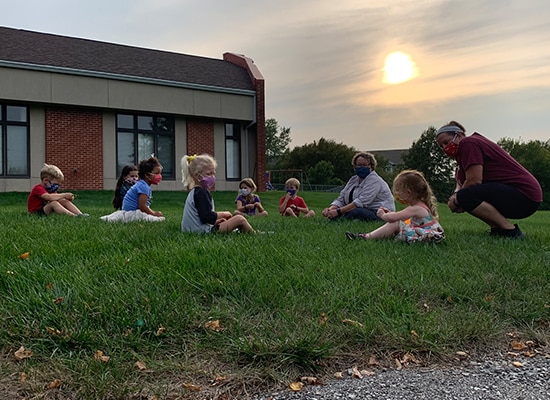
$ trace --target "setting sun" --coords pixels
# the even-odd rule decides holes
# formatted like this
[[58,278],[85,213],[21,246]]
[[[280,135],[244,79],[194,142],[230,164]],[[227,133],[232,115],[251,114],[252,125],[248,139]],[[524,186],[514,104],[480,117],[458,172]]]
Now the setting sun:
[[418,70],[415,63],[408,54],[401,52],[394,52],[386,56],[385,62],[383,70],[384,74],[383,82],[387,84],[398,84],[415,78],[418,74]]

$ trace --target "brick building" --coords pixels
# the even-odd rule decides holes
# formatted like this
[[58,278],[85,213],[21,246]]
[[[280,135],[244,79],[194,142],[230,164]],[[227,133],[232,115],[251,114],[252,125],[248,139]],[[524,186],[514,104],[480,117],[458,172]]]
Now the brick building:
[[112,190],[123,166],[156,155],[163,165],[163,179],[158,190],[182,190],[179,160],[185,154],[209,153],[217,159],[218,165],[216,186],[218,190],[236,190],[242,177],[252,177],[258,184],[259,190],[265,190],[265,114],[264,79],[252,59],[239,54],[225,53],[222,60],[16,29],[0,26],[0,192],[29,191],[38,180],[43,162],[58,165],[65,174],[64,190]]

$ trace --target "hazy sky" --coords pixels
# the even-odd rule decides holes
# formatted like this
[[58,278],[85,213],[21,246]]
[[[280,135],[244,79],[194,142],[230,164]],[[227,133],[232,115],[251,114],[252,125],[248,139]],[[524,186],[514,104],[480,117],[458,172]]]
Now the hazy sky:
[[[221,59],[224,52],[240,53],[252,58],[264,76],[266,83],[266,118],[274,118],[283,126],[291,128],[291,147],[312,142],[322,137],[363,150],[407,148],[430,126],[438,127],[451,119],[461,122],[469,132],[479,131],[495,141],[504,137],[526,140],[550,140],[550,1],[546,0],[362,0],[93,0],[27,0],[12,1],[0,0],[0,25],[4,26]],[[386,56],[395,52],[402,52],[392,58],[397,63],[385,66]],[[384,83],[408,75],[413,79],[400,83]]]

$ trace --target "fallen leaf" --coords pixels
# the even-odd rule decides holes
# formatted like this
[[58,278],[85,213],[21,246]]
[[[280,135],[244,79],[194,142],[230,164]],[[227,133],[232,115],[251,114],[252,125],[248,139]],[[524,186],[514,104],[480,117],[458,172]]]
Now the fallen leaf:
[[20,382],[25,382],[27,378],[27,374],[25,372],[21,372],[20,377]]
[[375,366],[379,365],[379,362],[378,362],[376,357],[372,355],[372,356],[369,357],[368,365],[371,366]]
[[531,358],[536,356],[536,353],[528,351],[526,351],[522,354],[526,357]]
[[48,290],[53,290],[53,283],[49,283],[44,287]]
[[514,340],[510,343],[512,349],[518,351],[525,350],[527,347],[527,345],[522,342]]
[[347,324],[352,325],[363,328],[365,326],[359,322],[349,319],[345,319],[341,321],[345,324]]
[[307,385],[316,385],[320,384],[320,383],[316,377],[309,377],[305,376],[307,377],[301,377],[300,380],[303,383]]
[[461,357],[467,357],[470,355],[467,352],[463,351],[457,351],[455,354]]
[[14,354],[15,357],[17,361],[29,358],[33,355],[33,352],[30,350],[24,348],[24,346],[21,346]]
[[109,361],[110,357],[103,354],[104,353],[100,350],[97,350],[95,354],[94,355],[94,359],[101,362],[106,363]]
[[520,354],[516,352],[507,352],[507,356],[508,355],[512,357],[518,357]]
[[291,382],[289,386],[290,390],[295,391],[301,391],[303,387],[303,383],[301,382]]
[[354,378],[362,379],[363,377],[363,376],[359,370],[358,371],[357,367],[353,367],[351,371],[351,377]]
[[339,379],[343,379],[344,377],[343,373],[341,372],[335,372],[334,375],[335,378]]
[[400,361],[398,360],[400,359],[395,358],[394,361],[397,369],[402,369],[402,365]]
[[325,325],[327,323],[328,319],[327,315],[323,312],[322,314],[321,312],[320,323],[321,325]]
[[484,297],[484,301],[486,302],[490,302],[493,301],[494,297],[493,295],[488,295]]
[[364,370],[366,369],[360,371],[360,372],[362,376],[374,376],[375,374],[375,372],[370,370]]
[[427,311],[431,310],[430,309],[430,306],[426,303],[424,303],[423,306],[426,310]]
[[411,335],[417,338],[419,337],[419,336],[415,330],[411,330]]
[[46,389],[54,389],[60,387],[62,383],[62,381],[58,379],[56,379],[49,384],[48,385]]
[[524,367],[523,366],[523,364],[521,362],[517,361],[513,361],[512,364],[514,366],[518,368]]
[[201,389],[201,387],[197,385],[187,383],[183,383],[183,387],[191,391],[200,391]]
[[166,330],[167,329],[162,326],[159,326],[159,327],[156,332],[156,336],[159,336],[163,334]]
[[29,252],[26,252],[21,254],[17,257],[20,259],[28,259],[29,257]]
[[47,332],[52,335],[56,335],[61,336],[61,331],[58,330],[51,327],[46,327]]
[[63,297],[59,297],[55,299],[53,299],[53,303],[55,304],[59,304],[63,302],[64,298]]
[[134,365],[140,370],[143,371],[147,369],[146,364],[142,361],[136,361]]
[[223,331],[224,329],[220,324],[219,320],[215,320],[211,321],[207,321],[204,325],[204,328],[212,330],[218,332]]

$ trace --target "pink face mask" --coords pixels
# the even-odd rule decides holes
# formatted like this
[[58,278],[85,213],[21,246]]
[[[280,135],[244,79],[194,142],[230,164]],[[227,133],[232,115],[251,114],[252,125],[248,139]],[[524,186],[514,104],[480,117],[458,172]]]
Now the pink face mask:
[[162,176],[159,172],[159,174],[154,174],[150,180],[151,184],[153,184],[158,185],[162,180]]
[[201,186],[205,189],[209,190],[214,186],[216,177],[213,175],[209,176],[203,176],[200,181]]

